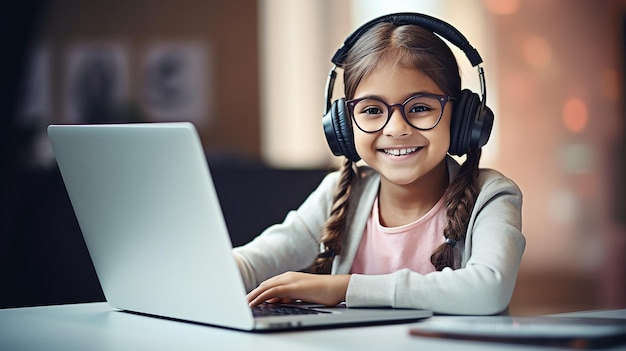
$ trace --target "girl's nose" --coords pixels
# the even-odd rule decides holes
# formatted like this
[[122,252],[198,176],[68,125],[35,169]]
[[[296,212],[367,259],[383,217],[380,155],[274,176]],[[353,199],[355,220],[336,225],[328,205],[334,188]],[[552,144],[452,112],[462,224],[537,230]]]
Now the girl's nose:
[[397,137],[412,134],[413,129],[405,120],[400,109],[395,106],[392,110],[390,119],[386,125],[383,129],[383,134],[394,137]]

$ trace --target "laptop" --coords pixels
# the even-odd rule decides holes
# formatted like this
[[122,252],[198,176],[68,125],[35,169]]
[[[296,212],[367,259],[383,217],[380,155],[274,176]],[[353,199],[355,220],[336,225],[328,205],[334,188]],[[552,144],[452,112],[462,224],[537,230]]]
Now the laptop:
[[[297,304],[301,314],[282,316],[259,316],[247,305],[245,288],[235,260],[231,252],[232,245],[200,139],[193,123],[156,123],[77,125],[49,125],[48,133],[60,171],[93,264],[108,304],[120,310],[243,330],[261,330],[318,327],[331,325],[414,321],[432,316],[432,311],[410,309],[350,308],[341,305],[330,308],[319,305]],[[262,305],[262,310],[273,306]]]

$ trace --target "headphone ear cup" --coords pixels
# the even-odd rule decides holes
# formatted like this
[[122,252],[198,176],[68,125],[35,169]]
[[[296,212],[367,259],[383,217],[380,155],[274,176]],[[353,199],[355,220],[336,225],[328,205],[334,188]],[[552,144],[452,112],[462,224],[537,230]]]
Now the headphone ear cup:
[[479,100],[478,95],[467,89],[463,89],[459,99],[453,111],[451,120],[449,153],[453,155],[460,156],[464,155],[469,150],[469,135],[470,125],[474,119],[475,111],[478,105],[477,100]]
[[322,120],[325,135],[330,148],[334,155],[347,157],[350,161],[355,162],[359,161],[360,157],[356,151],[356,148],[354,144],[354,138],[351,120],[346,110],[345,98],[340,98],[332,103],[331,107]]
[[487,106],[482,103],[479,107],[475,121],[472,130],[472,134],[470,143],[472,148],[480,148],[484,146],[488,142],[492,129],[494,121],[494,112]]
[[494,115],[490,108],[482,104],[479,95],[467,89],[463,89],[458,103],[453,112],[451,124],[451,136],[449,152],[451,155],[461,156],[468,152],[470,148],[481,148],[487,143],[492,129],[494,119]]

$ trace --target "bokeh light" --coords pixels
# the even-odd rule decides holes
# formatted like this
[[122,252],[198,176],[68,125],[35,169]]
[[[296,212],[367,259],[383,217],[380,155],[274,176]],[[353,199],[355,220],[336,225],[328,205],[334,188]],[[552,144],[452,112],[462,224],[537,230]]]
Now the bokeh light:
[[518,11],[521,4],[521,0],[484,0],[485,8],[491,13],[497,15],[509,15],[514,13]]
[[531,67],[538,68],[542,68],[547,66],[551,62],[552,58],[552,50],[547,40],[540,36],[530,36],[525,38],[523,44],[523,55],[526,61]]
[[570,132],[575,133],[579,133],[583,132],[586,128],[588,124],[588,108],[586,103],[580,98],[573,97],[566,100],[562,110],[562,118],[565,128]]

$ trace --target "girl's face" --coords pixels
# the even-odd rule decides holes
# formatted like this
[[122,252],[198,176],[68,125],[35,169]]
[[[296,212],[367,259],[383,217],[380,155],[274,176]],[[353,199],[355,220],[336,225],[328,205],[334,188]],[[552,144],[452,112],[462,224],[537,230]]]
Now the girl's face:
[[[427,131],[422,131],[412,127],[403,119],[401,111],[398,107],[393,108],[391,117],[387,125],[380,131],[373,133],[366,133],[353,126],[356,150],[363,160],[371,167],[380,173],[383,179],[397,185],[408,185],[415,184],[427,175],[442,177],[442,173],[432,170],[446,171],[444,162],[450,143],[450,136],[451,104],[447,103],[444,108],[442,118],[435,128]],[[353,99],[369,96],[379,97],[389,105],[401,103],[418,93],[428,93],[445,95],[441,89],[426,75],[420,71],[415,69],[404,68],[398,65],[382,64],[377,69],[362,79],[355,92]]]

